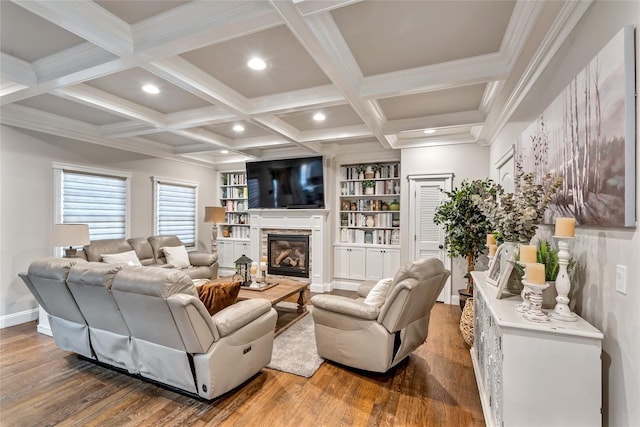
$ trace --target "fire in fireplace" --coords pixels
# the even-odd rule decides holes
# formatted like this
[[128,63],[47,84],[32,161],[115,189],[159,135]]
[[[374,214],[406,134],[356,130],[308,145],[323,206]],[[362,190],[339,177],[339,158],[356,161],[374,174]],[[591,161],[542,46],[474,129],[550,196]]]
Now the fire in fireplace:
[[268,256],[268,273],[277,275],[301,277],[309,277],[309,236],[292,234],[288,235],[278,234],[268,234],[267,238]]

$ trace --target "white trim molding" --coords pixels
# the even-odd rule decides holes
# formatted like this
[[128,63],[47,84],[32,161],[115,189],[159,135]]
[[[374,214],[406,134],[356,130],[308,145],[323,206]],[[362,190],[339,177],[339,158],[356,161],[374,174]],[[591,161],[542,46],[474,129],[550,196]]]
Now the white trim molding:
[[28,322],[38,319],[38,315],[39,313],[37,308],[33,309],[27,310],[20,312],[14,313],[2,316],[0,316],[0,329],[8,327],[14,326]]

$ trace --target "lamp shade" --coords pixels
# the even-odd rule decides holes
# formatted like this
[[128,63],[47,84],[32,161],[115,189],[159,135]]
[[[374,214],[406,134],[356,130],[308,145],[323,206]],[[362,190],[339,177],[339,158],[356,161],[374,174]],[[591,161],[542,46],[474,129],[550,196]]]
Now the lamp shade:
[[204,221],[208,223],[220,223],[225,222],[225,208],[221,207],[205,207],[205,217]]
[[65,247],[85,245],[90,243],[88,224],[55,224],[53,228],[53,246],[60,247]]

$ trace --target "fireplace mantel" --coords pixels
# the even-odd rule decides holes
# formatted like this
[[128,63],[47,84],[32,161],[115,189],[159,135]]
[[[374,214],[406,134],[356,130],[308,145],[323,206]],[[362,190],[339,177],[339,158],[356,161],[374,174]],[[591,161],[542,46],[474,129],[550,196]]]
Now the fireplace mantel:
[[311,261],[311,275],[310,279],[312,292],[325,292],[330,291],[329,266],[329,253],[331,246],[327,225],[329,209],[250,209],[250,251],[252,259],[260,259],[262,252],[262,231],[267,229],[286,230],[309,230],[311,238],[311,249],[314,255]]

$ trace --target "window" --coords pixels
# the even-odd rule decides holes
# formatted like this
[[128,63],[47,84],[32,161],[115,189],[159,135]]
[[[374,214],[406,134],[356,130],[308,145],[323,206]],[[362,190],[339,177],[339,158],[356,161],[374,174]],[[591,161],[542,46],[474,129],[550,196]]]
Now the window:
[[85,223],[89,225],[90,240],[96,240],[119,238],[126,238],[129,230],[129,187],[130,175],[107,170],[60,164],[54,164],[56,203],[54,223]]
[[154,177],[154,225],[155,233],[159,235],[177,235],[180,240],[184,243],[186,247],[196,247],[197,192],[198,184],[181,181],[175,181]]

